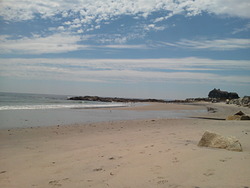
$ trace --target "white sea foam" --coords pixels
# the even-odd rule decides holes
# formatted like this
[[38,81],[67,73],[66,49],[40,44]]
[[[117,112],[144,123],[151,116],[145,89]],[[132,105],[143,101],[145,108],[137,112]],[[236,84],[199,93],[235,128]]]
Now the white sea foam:
[[102,108],[119,107],[123,107],[128,106],[131,104],[123,103],[113,103],[111,104],[64,104],[54,105],[56,104],[50,105],[16,105],[0,106],[0,111],[5,110],[28,110],[45,109],[57,109],[70,108],[79,109],[96,108]]

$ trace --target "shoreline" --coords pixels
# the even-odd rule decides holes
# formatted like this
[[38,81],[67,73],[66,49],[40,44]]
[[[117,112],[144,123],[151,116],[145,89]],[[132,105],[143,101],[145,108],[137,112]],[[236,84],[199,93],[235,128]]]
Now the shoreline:
[[[249,187],[250,161],[250,132],[249,121],[225,121],[201,119],[177,119],[148,118],[137,120],[124,120],[70,125],[26,128],[19,128],[8,130],[0,130],[0,187],[14,188],[19,187],[34,187],[38,188],[49,187],[69,187],[80,188],[84,187],[101,188],[106,188],[110,187],[121,188],[129,187],[134,188],[142,187],[147,188],[154,188],[177,187],[184,188],[205,187],[222,188],[220,187],[239,188]],[[202,148],[197,146],[202,134],[207,130],[217,132],[223,135],[232,135],[239,139],[243,148],[243,152],[235,152],[219,149]],[[203,104],[204,108],[209,107],[217,109],[216,113],[206,112],[198,116],[209,117],[217,117],[226,116],[240,108],[236,108],[219,104]],[[244,110],[247,114],[249,111]]]
[[101,122],[123,120],[137,119],[154,118],[182,118],[189,114],[193,111],[202,111],[206,108],[198,108],[187,105],[173,104],[149,103],[140,103],[133,106],[127,107],[106,108],[102,108],[76,109],[53,109],[41,110],[43,109],[35,110],[24,110],[0,111],[1,129],[5,129],[21,127],[30,127],[58,125],[66,125],[78,123],[82,124],[87,123]]

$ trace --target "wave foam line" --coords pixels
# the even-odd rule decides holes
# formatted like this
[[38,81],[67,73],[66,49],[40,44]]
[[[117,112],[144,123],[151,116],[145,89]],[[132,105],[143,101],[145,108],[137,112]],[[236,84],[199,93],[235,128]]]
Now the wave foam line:
[[0,111],[5,110],[27,110],[44,109],[51,109],[74,108],[84,109],[91,108],[102,108],[117,107],[121,107],[130,106],[127,104],[102,104],[88,105],[84,105],[80,104],[82,105],[31,105],[13,106],[2,106],[0,107]]

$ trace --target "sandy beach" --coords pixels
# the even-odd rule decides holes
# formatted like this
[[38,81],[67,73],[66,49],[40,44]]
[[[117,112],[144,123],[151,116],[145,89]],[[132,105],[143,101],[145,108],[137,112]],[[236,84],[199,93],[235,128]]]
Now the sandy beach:
[[[78,188],[104,188],[108,187],[115,188],[199,188],[250,188],[250,121],[225,121],[219,120],[240,110],[250,115],[250,109],[231,105],[204,103],[199,103],[194,105],[166,104],[153,104],[144,106],[121,108],[121,110],[187,110],[204,109],[208,107],[215,108],[217,112],[207,112],[198,116],[193,114],[194,118],[176,119],[147,119],[118,121],[70,125],[66,126],[55,126],[26,128],[4,129],[0,130],[0,187],[7,188],[43,188],[47,187]],[[240,140],[244,152],[235,152],[222,149],[217,149],[198,147],[197,145],[206,129],[227,136],[234,136]],[[218,120],[208,119],[201,119],[201,117],[212,118],[218,118]]]

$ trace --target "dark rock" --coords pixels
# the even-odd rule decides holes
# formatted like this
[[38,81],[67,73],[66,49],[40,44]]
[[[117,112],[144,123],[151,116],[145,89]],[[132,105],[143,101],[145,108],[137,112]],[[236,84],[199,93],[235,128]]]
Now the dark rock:
[[209,92],[208,97],[210,98],[223,100],[230,99],[238,99],[239,97],[237,93],[232,92],[222,91],[219,89],[213,89],[213,90]]
[[110,97],[106,97],[90,96],[80,96],[76,97],[72,97],[67,100],[73,100],[90,101],[107,102],[120,102],[124,103],[133,102],[157,102],[164,103],[167,101],[156,99],[138,99],[124,98]]
[[240,106],[246,107],[250,107],[250,96],[244,96],[243,98],[233,99],[228,101],[228,104],[234,104]]
[[182,102],[209,102],[212,100],[208,98],[188,98],[184,101]]
[[250,116],[249,116],[245,114],[241,111],[240,111],[235,114],[227,117],[227,120],[250,120]]
[[244,96],[241,101],[242,106],[246,106],[250,107],[250,96]]
[[241,120],[250,120],[250,116],[246,115],[242,115],[240,119]]
[[238,116],[246,115],[241,111],[238,112],[233,115],[240,115]]

